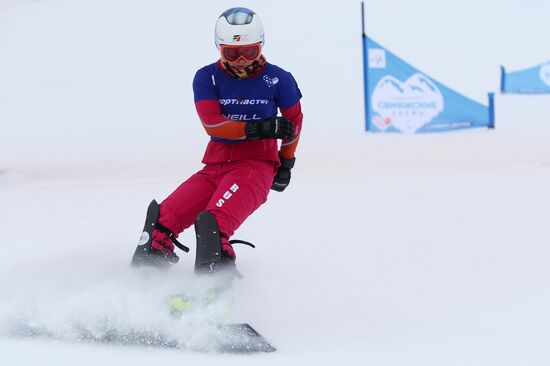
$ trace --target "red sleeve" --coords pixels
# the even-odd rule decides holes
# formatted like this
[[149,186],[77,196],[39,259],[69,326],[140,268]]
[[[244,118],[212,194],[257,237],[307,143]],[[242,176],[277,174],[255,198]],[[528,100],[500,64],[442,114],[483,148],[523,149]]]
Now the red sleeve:
[[302,127],[303,114],[302,114],[300,101],[296,103],[296,104],[289,108],[285,109],[281,109],[281,113],[284,118],[288,119],[293,122],[295,131],[294,136],[292,140],[283,140],[281,146],[280,155],[285,158],[289,159],[293,158],[298,144]]
[[222,115],[220,105],[217,100],[202,100],[195,102],[196,109],[204,128],[209,136],[211,136],[226,139],[246,139],[245,128],[246,122],[233,121],[228,119]]

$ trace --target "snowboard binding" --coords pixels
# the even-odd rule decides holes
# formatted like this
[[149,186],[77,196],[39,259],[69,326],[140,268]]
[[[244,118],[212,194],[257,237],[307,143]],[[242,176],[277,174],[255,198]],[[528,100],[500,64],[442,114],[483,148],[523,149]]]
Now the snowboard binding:
[[132,258],[131,265],[137,267],[144,265],[160,268],[166,268],[179,261],[179,257],[174,253],[168,254],[156,249],[152,247],[153,231],[158,230],[168,237],[174,244],[176,246],[185,252],[189,252],[189,248],[178,242],[172,232],[158,222],[159,214],[160,216],[160,207],[154,199],[150,204],[147,211],[146,218],[143,231],[136,249]]
[[[221,237],[216,219],[209,211],[203,211],[197,217],[195,223],[196,240],[197,244],[195,266],[195,273],[199,275],[212,274],[218,274],[225,275],[232,278],[234,277],[243,278],[236,269],[235,260],[222,250]],[[240,240],[231,240],[228,244],[245,244],[254,248],[255,246],[248,242]]]

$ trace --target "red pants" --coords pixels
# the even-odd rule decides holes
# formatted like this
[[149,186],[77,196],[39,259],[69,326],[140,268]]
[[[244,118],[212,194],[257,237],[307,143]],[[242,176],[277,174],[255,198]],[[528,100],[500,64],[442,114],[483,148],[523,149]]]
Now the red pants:
[[213,214],[217,221],[222,239],[222,243],[227,243],[229,239],[242,223],[261,205],[266,201],[275,173],[275,162],[260,160],[241,160],[214,164],[208,164],[182,184],[161,203],[159,222],[164,226],[177,235],[194,223],[198,214],[203,211],[208,211]]

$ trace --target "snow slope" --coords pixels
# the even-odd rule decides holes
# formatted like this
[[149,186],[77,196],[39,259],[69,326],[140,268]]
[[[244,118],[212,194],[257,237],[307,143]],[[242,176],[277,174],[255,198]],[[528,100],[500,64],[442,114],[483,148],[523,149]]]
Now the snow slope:
[[[359,3],[265,1],[185,3],[180,1],[2,0],[0,6],[0,215],[3,257],[0,266],[0,363],[4,365],[192,364],[343,365],[545,365],[548,359],[550,287],[547,282],[550,235],[546,227],[550,195],[550,100],[548,96],[496,96],[497,129],[413,136],[370,135],[363,132],[362,77]],[[266,58],[292,71],[303,91],[304,131],[290,188],[282,194],[272,193],[269,200],[234,235],[257,243],[257,249],[238,248],[239,268],[246,278],[235,285],[234,321],[248,321],[280,349],[276,354],[247,356],[215,355],[13,338],[9,336],[12,321],[23,317],[70,337],[69,325],[76,319],[91,326],[106,317],[118,326],[145,326],[163,320],[162,298],[185,285],[192,274],[192,251],[168,274],[131,272],[127,265],[140,233],[147,204],[153,198],[162,199],[197,169],[207,139],[195,114],[190,83],[196,69],[217,58],[212,35],[214,20],[224,9],[237,5],[252,7],[262,16],[267,33]],[[483,103],[489,90],[498,90],[499,63],[514,70],[550,59],[544,45],[550,26],[546,20],[550,5],[533,0],[510,0],[486,4],[469,0],[453,2],[393,0],[367,3],[366,29],[373,38],[431,76]],[[193,248],[193,232],[189,229],[181,238]]]

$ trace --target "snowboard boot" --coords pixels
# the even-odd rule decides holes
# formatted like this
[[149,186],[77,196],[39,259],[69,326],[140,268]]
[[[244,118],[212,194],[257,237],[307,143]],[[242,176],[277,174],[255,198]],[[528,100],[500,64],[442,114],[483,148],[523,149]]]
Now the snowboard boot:
[[144,228],[137,247],[132,258],[131,265],[137,267],[144,265],[165,269],[178,262],[179,258],[173,251],[175,245],[186,252],[190,250],[177,241],[173,233],[158,222],[160,212],[160,208],[157,202],[153,199],[148,208]]

